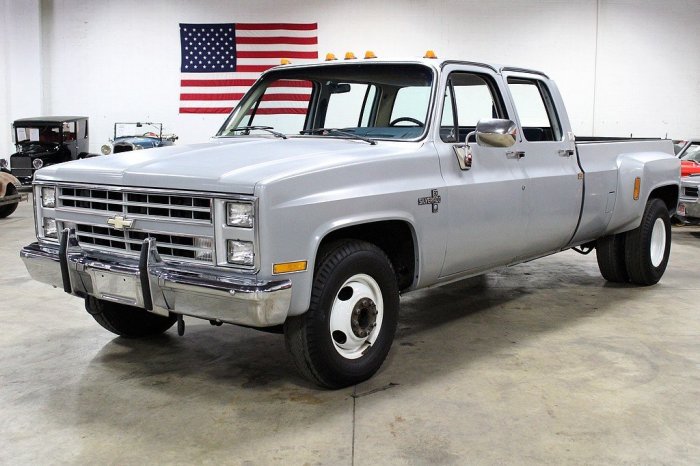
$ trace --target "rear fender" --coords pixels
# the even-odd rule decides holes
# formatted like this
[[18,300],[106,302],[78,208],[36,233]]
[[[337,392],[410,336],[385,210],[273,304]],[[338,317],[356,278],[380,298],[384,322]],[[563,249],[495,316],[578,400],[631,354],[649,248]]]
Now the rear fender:
[[[676,158],[660,152],[624,153],[617,158],[618,170],[618,188],[612,216],[605,234],[614,234],[635,229],[640,225],[642,217],[647,201],[654,192],[660,188],[672,186],[678,192],[680,185],[680,161]],[[635,178],[640,178],[640,190],[638,199],[634,200]],[[672,205],[671,211],[676,208]]]

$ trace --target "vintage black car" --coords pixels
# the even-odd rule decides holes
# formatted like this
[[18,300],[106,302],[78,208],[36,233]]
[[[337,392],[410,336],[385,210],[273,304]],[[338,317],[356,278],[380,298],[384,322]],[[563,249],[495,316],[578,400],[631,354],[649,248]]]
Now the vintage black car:
[[102,154],[107,155],[114,153],[153,148],[173,145],[178,138],[175,134],[163,134],[163,127],[162,123],[141,122],[128,123],[122,122],[114,124],[114,137],[101,147]]
[[7,169],[24,185],[31,184],[34,172],[42,167],[81,158],[88,157],[88,118],[80,116],[48,116],[20,119],[16,120],[13,124],[13,140],[16,145],[17,152],[11,155],[9,165],[7,159],[0,159],[0,167]]

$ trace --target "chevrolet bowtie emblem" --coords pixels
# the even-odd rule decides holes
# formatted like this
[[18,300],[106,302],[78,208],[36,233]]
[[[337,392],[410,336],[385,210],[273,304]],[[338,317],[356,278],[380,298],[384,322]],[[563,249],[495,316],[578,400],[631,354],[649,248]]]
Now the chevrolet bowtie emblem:
[[115,216],[115,217],[108,219],[107,223],[113,227],[118,230],[123,230],[131,228],[133,224],[133,220],[128,220],[120,215]]

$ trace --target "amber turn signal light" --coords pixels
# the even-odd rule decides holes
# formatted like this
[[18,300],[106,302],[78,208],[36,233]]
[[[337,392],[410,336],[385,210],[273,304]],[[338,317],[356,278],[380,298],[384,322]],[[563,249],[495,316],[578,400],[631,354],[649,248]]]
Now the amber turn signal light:
[[281,274],[295,272],[305,271],[307,268],[307,261],[294,261],[296,262],[278,263],[273,265],[273,274]]

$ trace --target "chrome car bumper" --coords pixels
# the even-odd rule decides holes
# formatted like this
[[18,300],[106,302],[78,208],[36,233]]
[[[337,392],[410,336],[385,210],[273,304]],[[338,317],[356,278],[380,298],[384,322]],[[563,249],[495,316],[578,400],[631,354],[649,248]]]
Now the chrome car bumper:
[[144,240],[139,260],[127,257],[119,257],[98,252],[87,252],[79,246],[74,231],[63,230],[59,246],[33,243],[23,248],[20,255],[32,278],[38,281],[62,288],[67,292],[80,297],[93,296],[97,298],[143,308],[147,311],[162,315],[174,313],[210,320],[259,327],[282,324],[286,318],[291,299],[291,280],[261,281],[238,276],[233,277],[229,271],[181,263],[165,263],[159,256],[155,239],[151,238]]
[[676,213],[683,221],[691,223],[698,223],[700,220],[700,201],[696,198],[689,198],[681,197],[678,204]]

